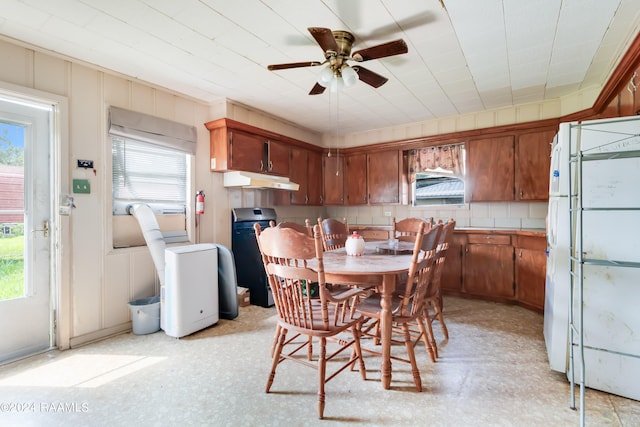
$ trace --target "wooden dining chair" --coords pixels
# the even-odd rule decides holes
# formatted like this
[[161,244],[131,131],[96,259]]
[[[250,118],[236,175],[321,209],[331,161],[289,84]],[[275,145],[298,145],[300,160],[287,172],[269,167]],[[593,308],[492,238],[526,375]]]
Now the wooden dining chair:
[[[397,356],[390,356],[394,360],[410,363],[416,390],[422,392],[422,385],[420,375],[415,356],[414,344],[409,326],[410,323],[416,323],[421,331],[421,337],[426,347],[430,346],[427,330],[422,318],[425,294],[433,272],[433,265],[435,261],[435,250],[423,250],[423,242],[425,238],[429,241],[436,240],[440,229],[435,228],[424,235],[425,224],[421,223],[416,235],[411,263],[408,276],[401,293],[394,294],[392,298],[392,323],[399,328],[392,328],[392,344],[404,344],[408,358]],[[356,308],[366,318],[375,320],[378,325],[381,317],[380,295],[375,294],[362,301]],[[368,335],[377,339],[376,332],[371,333],[378,328],[373,324],[369,324],[363,331],[363,335]],[[382,355],[378,350],[363,345],[362,351]],[[400,334],[400,339],[394,337]]]
[[320,228],[324,251],[341,248],[345,246],[347,238],[349,237],[349,226],[345,217],[342,222],[338,220],[331,218],[324,219],[318,218],[317,221]]
[[281,222],[276,224],[273,220],[269,222],[270,226],[273,227],[278,226],[282,228],[291,228],[297,231],[308,235],[312,237],[313,235],[313,229],[311,226],[309,219],[305,219],[305,226],[294,222],[286,221]]
[[[276,222],[272,220],[269,223],[270,227],[290,228],[294,230],[303,234],[307,234],[308,236],[313,237],[313,230],[308,219],[305,219],[305,224],[304,226],[295,222],[285,221],[276,224]],[[276,348],[277,342],[280,332],[280,326],[276,324],[276,329],[273,341],[271,354],[273,354]],[[309,338],[308,353],[308,360],[312,360],[313,347],[311,338]],[[316,283],[313,283],[313,289],[315,289]],[[307,285],[311,288],[312,286],[311,284]]]
[[[325,285],[322,242],[319,226],[314,226],[314,236],[310,237],[291,228],[281,227],[270,227],[262,230],[257,222],[254,226],[258,243],[274,298],[279,329],[276,347],[272,357],[272,367],[267,381],[266,392],[270,392],[275,378],[277,368],[285,361],[293,361],[316,369],[318,373],[318,416],[323,419],[325,406],[325,384],[341,372],[348,371],[357,363],[362,378],[366,380],[366,373],[360,345],[361,326],[364,318],[355,311],[351,317],[350,310],[344,311],[342,306],[361,291],[358,287],[335,296]],[[301,350],[310,344],[309,338],[318,341],[319,349],[316,364],[309,362]],[[312,297],[304,285],[311,282],[317,282],[319,293],[318,297]],[[307,263],[314,258],[317,263],[316,271],[307,267]],[[328,372],[327,361],[332,361],[332,370]],[[344,332],[350,333],[350,338],[344,337]]]
[[403,241],[413,242],[418,231],[419,225],[425,223],[424,232],[428,232],[431,227],[433,219],[425,220],[421,218],[412,218],[414,217],[407,218],[397,221],[395,217],[392,218],[392,228],[391,237]]
[[436,226],[443,227],[439,237],[436,248],[436,259],[432,279],[426,293],[423,317],[426,325],[431,329],[431,347],[437,359],[438,353],[436,342],[432,332],[432,323],[437,320],[440,324],[445,339],[449,338],[448,330],[445,324],[442,307],[442,302],[441,279],[447,251],[451,241],[456,222],[452,219],[445,223],[439,222]]

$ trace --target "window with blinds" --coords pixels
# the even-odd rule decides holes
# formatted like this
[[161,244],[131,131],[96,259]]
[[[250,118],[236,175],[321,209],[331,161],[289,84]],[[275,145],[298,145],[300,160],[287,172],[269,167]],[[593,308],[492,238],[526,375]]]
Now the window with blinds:
[[127,214],[126,207],[133,203],[145,203],[151,206],[156,214],[185,214],[186,210],[187,188],[188,180],[187,153],[166,148],[156,145],[119,137],[112,137],[112,183],[114,214]]

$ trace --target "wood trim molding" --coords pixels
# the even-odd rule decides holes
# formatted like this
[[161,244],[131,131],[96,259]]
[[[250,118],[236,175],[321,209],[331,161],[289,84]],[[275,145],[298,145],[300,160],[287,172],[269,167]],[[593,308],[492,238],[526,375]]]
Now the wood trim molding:
[[267,130],[227,118],[221,118],[205,123],[205,127],[210,131],[215,129],[224,128],[228,128],[242,131],[262,136],[267,139],[271,139],[278,140],[292,146],[297,146],[311,151],[322,152],[324,147],[322,147],[293,138]]
[[341,149],[341,153],[345,155],[367,153],[373,151],[402,150],[408,150],[438,145],[444,145],[465,142],[471,139],[481,138],[495,136],[501,136],[509,134],[516,135],[533,131],[542,131],[546,130],[557,129],[561,120],[560,118],[555,118],[529,122],[505,125],[488,128],[484,128],[454,132],[445,134],[432,135],[423,137],[368,145]]
[[634,71],[640,67],[640,32],[630,45],[608,80],[594,103],[592,109],[596,114],[600,114],[620,92],[626,86]]

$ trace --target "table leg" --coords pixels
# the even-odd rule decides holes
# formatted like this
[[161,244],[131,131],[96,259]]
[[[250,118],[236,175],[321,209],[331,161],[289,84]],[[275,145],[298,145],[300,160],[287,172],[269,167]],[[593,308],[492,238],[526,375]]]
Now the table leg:
[[381,300],[381,346],[382,354],[381,377],[381,381],[384,389],[389,389],[391,381],[391,360],[390,356],[391,350],[391,346],[392,324],[391,319],[392,295],[396,286],[396,274],[385,274],[383,277]]

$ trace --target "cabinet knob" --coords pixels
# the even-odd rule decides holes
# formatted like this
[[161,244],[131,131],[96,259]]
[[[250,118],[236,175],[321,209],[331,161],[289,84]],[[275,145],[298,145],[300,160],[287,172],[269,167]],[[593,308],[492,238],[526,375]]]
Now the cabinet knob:
[[273,164],[271,160],[270,159],[269,164],[268,170],[271,171],[273,170]]
[[262,160],[260,162],[260,170],[263,171],[264,169],[264,164]]

